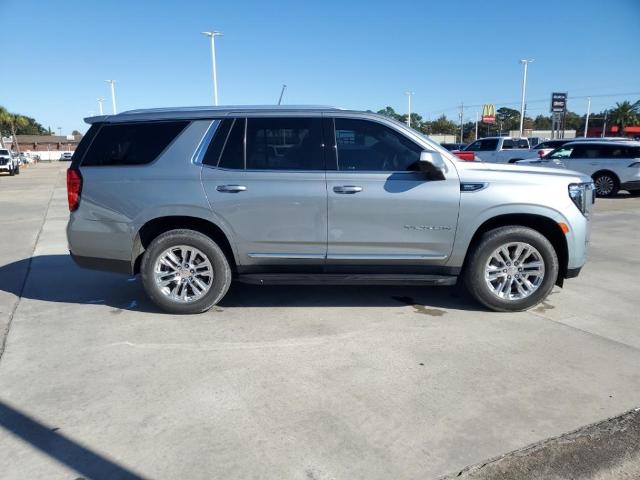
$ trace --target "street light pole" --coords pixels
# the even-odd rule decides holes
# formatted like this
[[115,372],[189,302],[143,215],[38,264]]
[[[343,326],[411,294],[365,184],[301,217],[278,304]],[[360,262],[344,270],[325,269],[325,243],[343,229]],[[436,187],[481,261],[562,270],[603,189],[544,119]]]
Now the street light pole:
[[102,115],[104,114],[103,110],[103,106],[104,98],[98,98],[97,101],[98,101],[99,109],[99,114]]
[[477,110],[476,112],[475,130],[475,140],[479,139],[478,138],[478,127],[479,115]]
[[218,104],[218,95],[217,72],[216,64],[215,43],[215,37],[224,35],[220,32],[216,31],[209,31],[205,32],[200,32],[204,35],[210,37],[211,48],[212,70],[213,93],[214,105],[217,106]]
[[522,86],[522,96],[520,113],[520,117],[519,136],[522,137],[523,135],[523,127],[524,115],[526,92],[527,74],[528,68],[528,64],[533,62],[535,59],[521,59],[520,63],[524,65],[523,79]]
[[591,97],[586,97],[588,98],[588,102],[587,109],[585,127],[584,134],[584,138],[588,137],[587,136],[587,133],[589,121],[591,105]]
[[463,125],[464,105],[463,102],[461,102],[460,109],[459,117],[460,119],[460,143],[463,143],[464,126]]
[[116,106],[115,85],[115,80],[106,80],[104,81],[110,84],[111,93],[112,107],[112,113],[115,115],[117,112]]
[[411,107],[412,97],[414,94],[414,92],[412,92],[408,91],[410,92],[405,92],[408,98],[408,109],[407,124],[410,128],[411,126]]

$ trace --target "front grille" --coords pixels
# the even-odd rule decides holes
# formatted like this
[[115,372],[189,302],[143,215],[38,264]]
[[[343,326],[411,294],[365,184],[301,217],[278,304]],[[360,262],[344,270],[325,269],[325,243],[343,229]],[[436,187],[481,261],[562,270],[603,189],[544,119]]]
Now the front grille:
[[9,160],[10,159],[4,158],[0,158],[0,165],[4,165],[8,164]]

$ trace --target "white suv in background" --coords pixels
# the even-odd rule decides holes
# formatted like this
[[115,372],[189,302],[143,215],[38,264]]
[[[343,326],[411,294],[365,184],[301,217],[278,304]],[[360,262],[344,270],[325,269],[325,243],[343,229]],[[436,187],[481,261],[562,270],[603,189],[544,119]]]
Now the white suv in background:
[[517,162],[521,164],[528,164],[537,163],[543,166],[553,166],[572,170],[586,174],[592,177],[594,181],[597,195],[603,197],[610,197],[616,195],[619,190],[626,190],[633,195],[640,195],[640,142],[624,140],[614,141],[585,141],[574,141],[561,146],[545,156],[542,160]]
[[0,149],[0,172],[6,172],[12,176],[19,173],[19,166],[11,151],[7,149]]

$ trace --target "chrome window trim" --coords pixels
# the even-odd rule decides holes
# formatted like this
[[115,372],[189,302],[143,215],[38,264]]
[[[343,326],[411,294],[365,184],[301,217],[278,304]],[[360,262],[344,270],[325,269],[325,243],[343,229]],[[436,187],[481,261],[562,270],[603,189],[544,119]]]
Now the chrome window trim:
[[210,121],[211,122],[202,138],[199,143],[192,156],[191,163],[197,165],[202,165],[202,162],[207,149],[221,121],[220,119],[215,119]]

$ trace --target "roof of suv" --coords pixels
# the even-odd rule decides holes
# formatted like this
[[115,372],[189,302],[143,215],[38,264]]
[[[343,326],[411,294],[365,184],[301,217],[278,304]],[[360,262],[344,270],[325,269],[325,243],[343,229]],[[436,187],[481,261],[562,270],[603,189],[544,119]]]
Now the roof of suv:
[[255,105],[253,106],[243,105],[237,106],[213,106],[191,107],[179,107],[144,109],[139,109],[127,111],[114,115],[93,116],[85,118],[85,122],[91,124],[101,122],[116,123],[134,121],[178,119],[200,119],[225,116],[234,113],[258,113],[273,112],[283,113],[318,112],[341,111],[341,109],[329,106],[309,105],[300,106],[298,105]]
[[598,141],[582,139],[583,140],[573,140],[562,146],[568,146],[577,144],[600,145],[610,146],[611,145],[636,146],[640,146],[640,142],[631,140],[598,140]]

